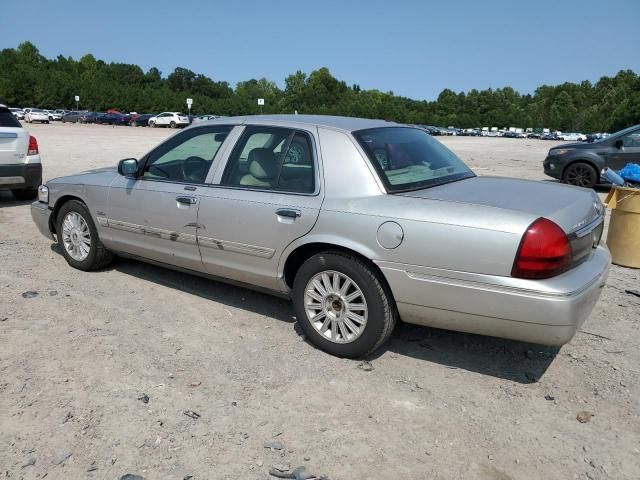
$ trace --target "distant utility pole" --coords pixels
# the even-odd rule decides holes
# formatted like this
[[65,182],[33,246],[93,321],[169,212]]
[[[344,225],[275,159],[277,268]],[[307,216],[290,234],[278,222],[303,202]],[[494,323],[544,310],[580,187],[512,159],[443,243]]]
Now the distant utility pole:
[[192,98],[188,98],[186,99],[186,103],[188,107],[189,122],[190,120],[191,122],[191,108],[193,101],[193,99]]
[[263,107],[265,103],[265,102],[264,98],[258,98],[257,103],[258,101],[258,105],[260,108],[260,112],[262,115],[263,111]]
[[79,111],[79,102],[80,98],[77,94],[75,97],[76,105],[76,111]]

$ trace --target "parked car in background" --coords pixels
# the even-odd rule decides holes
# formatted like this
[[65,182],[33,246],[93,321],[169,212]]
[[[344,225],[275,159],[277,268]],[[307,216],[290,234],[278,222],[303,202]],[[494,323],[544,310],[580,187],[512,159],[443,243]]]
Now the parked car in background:
[[50,121],[61,121],[62,117],[62,114],[54,110],[49,110],[48,113]]
[[584,142],[560,145],[549,150],[548,154],[543,164],[545,174],[569,184],[583,187],[592,188],[601,181],[600,172],[606,167],[616,170],[620,170],[628,163],[640,163],[640,124],[613,134],[605,138],[589,143]]
[[61,121],[64,123],[75,123],[79,122],[80,118],[81,115],[88,112],[80,111],[69,111],[62,115]]
[[204,115],[196,116],[192,121],[193,124],[198,123],[219,118],[219,116],[217,115],[210,114],[206,114]]
[[99,114],[100,116],[100,112],[92,112],[88,111],[86,112],[82,112],[82,113],[79,117],[79,123],[88,124],[96,123],[96,119]]
[[149,119],[157,115],[155,114],[142,114],[138,115],[131,115],[130,122],[129,121],[130,126],[134,127],[143,126],[148,126]]
[[541,137],[541,139],[546,140],[559,140],[558,136],[555,132],[552,132],[544,134]]
[[25,113],[25,121],[28,123],[38,122],[43,123],[50,123],[49,114],[45,111],[41,109],[37,108],[29,108]]
[[18,108],[9,108],[10,112],[19,120],[24,120],[24,115],[25,115],[23,110]]
[[12,112],[5,105],[0,105],[0,190],[11,190],[16,198],[22,200],[29,200],[37,197],[37,190],[42,181],[42,168],[38,145],[36,138],[27,132]]
[[118,125],[129,125],[130,120],[130,116],[126,114],[111,112],[113,113],[106,113],[100,114],[95,117],[95,123],[99,124]]
[[189,118],[185,114],[177,112],[163,112],[149,119],[148,123],[150,127],[168,127],[172,128],[185,127],[190,124]]
[[57,240],[68,265],[81,270],[97,270],[107,264],[116,253],[220,278],[291,298],[299,325],[312,343],[332,354],[345,357],[364,357],[388,340],[399,317],[406,322],[553,345],[568,342],[590,314],[602,291],[611,263],[607,249],[599,245],[604,223],[604,208],[595,192],[552,183],[493,177],[478,177],[453,153],[423,130],[379,120],[300,115],[223,118],[199,124],[167,139],[140,159],[121,159],[116,169],[101,169],[48,181],[31,210],[35,224],[45,236]]
[[575,141],[573,142],[582,141],[586,141],[587,138],[586,135],[580,133],[570,132],[568,133],[562,133],[557,136],[558,140],[569,141]]

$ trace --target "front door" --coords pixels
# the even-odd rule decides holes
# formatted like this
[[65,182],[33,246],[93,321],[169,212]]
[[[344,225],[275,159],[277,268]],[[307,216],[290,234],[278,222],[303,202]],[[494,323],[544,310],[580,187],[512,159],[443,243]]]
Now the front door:
[[200,191],[217,152],[231,127],[202,127],[190,129],[169,139],[154,150],[142,160],[137,178],[118,177],[110,187],[109,192],[107,218],[98,220],[109,226],[105,244],[109,248],[196,271],[204,271],[196,239],[197,216],[200,200]]
[[198,240],[204,267],[210,274],[274,290],[280,289],[277,273],[279,259],[284,249],[293,241],[309,232],[317,220],[322,201],[315,144],[315,134],[286,128],[247,126],[229,156],[224,169],[220,168],[214,175],[213,184],[200,189],[200,206],[198,218]]
[[612,145],[612,151],[606,155],[606,166],[615,170],[619,170],[629,163],[640,163],[640,128],[617,139],[619,147]]

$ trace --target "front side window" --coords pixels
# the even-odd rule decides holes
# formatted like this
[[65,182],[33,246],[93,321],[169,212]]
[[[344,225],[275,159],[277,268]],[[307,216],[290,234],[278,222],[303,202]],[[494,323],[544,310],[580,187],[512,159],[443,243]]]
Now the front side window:
[[419,129],[406,127],[383,127],[352,132],[354,136],[363,148],[387,189],[390,193],[421,189],[476,176],[455,154],[425,132]]
[[636,131],[629,133],[621,138],[624,147],[636,148],[640,147],[640,130],[636,130]]
[[315,170],[310,137],[305,133],[284,128],[258,127],[247,127],[228,161],[221,181],[221,185],[245,188],[271,190],[295,193],[313,193],[315,188]]
[[223,127],[191,129],[173,138],[153,151],[149,156],[141,175],[145,179],[165,180],[189,183],[203,183],[216,154],[233,127]]

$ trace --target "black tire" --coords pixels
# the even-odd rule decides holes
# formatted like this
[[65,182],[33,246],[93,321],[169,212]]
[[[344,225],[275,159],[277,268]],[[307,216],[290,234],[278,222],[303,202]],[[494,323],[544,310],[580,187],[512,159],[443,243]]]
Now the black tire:
[[154,128],[156,128],[156,126],[155,122],[151,121],[152,122],[148,122],[149,127]]
[[566,167],[563,173],[563,181],[568,184],[586,188],[592,188],[598,183],[598,172],[591,164],[583,162],[575,162]]
[[[58,243],[65,259],[69,265],[80,270],[87,271],[96,270],[104,267],[110,263],[113,258],[113,254],[105,248],[99,238],[98,233],[90,213],[85,204],[77,200],[70,200],[63,204],[57,213],[56,222],[56,228]],[[62,235],[63,228],[62,224],[65,217],[71,212],[75,212],[82,216],[86,222],[90,232],[91,242],[89,253],[85,259],[81,260],[74,259],[67,251],[63,244]]]
[[137,122],[135,121],[131,121],[131,127],[137,127]]
[[175,129],[176,127],[177,126],[175,121],[171,121],[169,125],[171,127],[169,128]]
[[17,200],[32,200],[36,198],[38,194],[38,190],[36,189],[24,189],[22,190],[12,190],[12,193]]
[[[370,264],[351,254],[338,251],[329,251],[319,253],[308,259],[300,268],[296,274],[293,287],[293,304],[299,325],[312,343],[326,352],[340,357],[353,358],[365,357],[381,346],[390,336],[397,322],[398,314],[391,292],[385,281],[381,276]],[[361,290],[368,309],[368,316],[364,329],[359,337],[349,343],[336,343],[323,336],[313,325],[307,315],[305,305],[305,290],[307,285],[314,276],[322,271],[336,271],[349,277]]]

